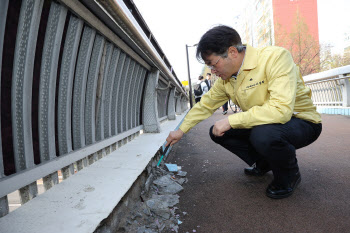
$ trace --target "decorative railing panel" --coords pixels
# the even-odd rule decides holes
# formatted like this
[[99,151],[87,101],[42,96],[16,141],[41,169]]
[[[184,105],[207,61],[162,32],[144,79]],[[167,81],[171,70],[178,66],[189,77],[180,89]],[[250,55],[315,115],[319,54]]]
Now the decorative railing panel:
[[[144,127],[144,113],[152,119],[147,119],[156,124],[159,132],[159,118],[166,119],[168,112],[172,113],[172,120],[175,115],[175,98],[180,104],[176,111],[184,111],[187,99],[186,93],[180,85],[168,61],[159,59],[160,55],[153,52],[162,50],[146,47],[152,44],[158,47],[157,43],[139,40],[134,42],[131,36],[120,30],[111,30],[106,24],[120,27],[106,13],[101,20],[95,16],[103,13],[95,1],[62,0],[58,1],[30,0],[15,1],[1,0],[0,5],[0,61],[1,95],[0,194],[0,217],[9,213],[7,195],[16,190],[20,190],[21,202],[24,203],[38,195],[36,180],[43,178],[45,190],[59,183],[59,172],[65,179],[87,166],[138,135]],[[117,9],[121,9],[115,14],[124,14],[126,7],[110,2]],[[146,98],[154,108],[145,108]],[[133,27],[130,32],[144,34]],[[152,80],[147,91],[146,80]],[[136,48],[141,48],[140,41],[147,52]],[[175,91],[183,97],[175,97]],[[155,115],[146,111],[160,112]],[[132,27],[123,23],[123,27]],[[91,8],[85,7],[86,2]]]
[[350,107],[350,85],[349,81],[350,77],[350,65],[338,68],[315,74],[309,75],[304,77],[305,84],[312,90],[312,100],[316,106],[327,106]]
[[[87,83],[85,98],[84,120],[85,124],[84,123],[85,133],[85,141],[88,146],[94,142],[95,142],[95,110],[97,86],[98,76],[100,68],[102,53],[104,49],[105,39],[98,35],[97,35],[95,40],[91,58],[90,63],[88,76]],[[105,71],[108,72],[108,70]]]

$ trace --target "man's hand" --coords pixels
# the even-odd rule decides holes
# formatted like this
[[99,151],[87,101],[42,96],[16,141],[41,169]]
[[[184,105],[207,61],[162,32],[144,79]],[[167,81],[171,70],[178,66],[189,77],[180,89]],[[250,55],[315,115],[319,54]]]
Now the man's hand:
[[224,118],[226,119],[223,119],[219,121],[217,121],[214,125],[213,130],[213,134],[216,136],[223,136],[225,132],[229,130],[230,128],[231,130],[231,126],[229,122],[228,118]]
[[165,146],[168,146],[170,144],[171,146],[178,142],[182,137],[184,133],[183,132],[183,131],[179,129],[176,131],[171,131],[168,136],[166,140],[167,142]]

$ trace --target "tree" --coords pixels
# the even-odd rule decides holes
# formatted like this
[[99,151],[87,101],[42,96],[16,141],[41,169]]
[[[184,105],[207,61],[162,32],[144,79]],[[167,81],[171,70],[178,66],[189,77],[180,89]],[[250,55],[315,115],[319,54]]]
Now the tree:
[[298,9],[295,16],[292,30],[288,33],[281,25],[277,23],[275,27],[275,45],[283,47],[289,50],[291,53],[294,61],[299,67],[302,75],[306,75],[320,71],[320,47],[318,42],[310,35],[307,24],[305,22],[304,18],[300,16]]
[[332,69],[350,64],[350,53],[348,52],[343,54],[332,54],[331,50],[332,46],[330,44],[326,44],[321,46],[321,64],[320,71],[325,71],[331,69]]
[[332,55],[331,50],[332,46],[329,44],[322,44],[320,47],[320,55],[321,59],[320,66],[320,71],[325,71],[331,69],[332,65],[331,66],[332,59]]

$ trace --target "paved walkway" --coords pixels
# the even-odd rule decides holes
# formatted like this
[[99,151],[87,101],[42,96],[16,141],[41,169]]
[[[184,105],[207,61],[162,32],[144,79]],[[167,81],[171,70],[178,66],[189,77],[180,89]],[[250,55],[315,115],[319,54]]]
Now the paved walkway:
[[180,193],[180,210],[188,213],[185,217],[181,215],[183,222],[180,226],[180,232],[203,232],[207,233],[238,232],[334,232],[349,232],[350,224],[350,117],[335,115],[322,115],[323,123],[323,131],[319,139],[311,145],[297,151],[302,178],[302,182],[292,196],[286,199],[274,200],[265,196],[265,189],[272,179],[271,171],[263,178],[249,177],[243,174],[243,170],[246,165],[240,159],[212,141],[208,134],[209,128],[218,120],[224,118],[218,110],[212,117],[200,123],[187,134],[179,143],[175,145],[167,158],[167,162],[176,163],[188,172],[189,183],[183,185],[184,191]]

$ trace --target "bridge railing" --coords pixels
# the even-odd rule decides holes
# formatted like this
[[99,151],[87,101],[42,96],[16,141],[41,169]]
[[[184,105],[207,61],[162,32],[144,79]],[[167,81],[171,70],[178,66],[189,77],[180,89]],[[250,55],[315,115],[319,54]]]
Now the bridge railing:
[[0,217],[9,213],[7,194],[19,189],[22,204],[27,202],[39,194],[36,181],[42,178],[45,190],[58,183],[58,173],[61,172],[64,179],[110,153],[139,135],[142,130],[146,132],[160,132],[160,122],[167,119],[174,120],[177,113],[181,113],[187,109],[188,96],[182,87],[171,66],[155,39],[145,35],[150,32],[140,15],[130,12],[131,1],[120,1],[64,0],[58,1],[30,0],[17,1],[1,0],[0,5],[0,62],[1,96],[0,191]]
[[349,115],[350,99],[350,65],[345,66],[314,74],[309,75],[304,77],[305,84],[311,88],[312,92],[312,99],[314,103],[318,108],[321,113],[331,113]]

